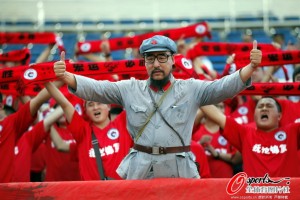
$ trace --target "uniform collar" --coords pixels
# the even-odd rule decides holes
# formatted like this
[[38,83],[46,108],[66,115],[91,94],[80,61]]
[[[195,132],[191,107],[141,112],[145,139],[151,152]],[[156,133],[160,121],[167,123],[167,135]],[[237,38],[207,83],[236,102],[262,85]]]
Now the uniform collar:
[[[168,81],[166,85],[164,85],[162,89],[164,90],[162,91],[166,91],[171,85],[172,82],[173,84],[174,80],[175,80],[173,75],[171,73],[170,78],[170,80]],[[150,78],[147,80],[147,84],[154,92],[158,92],[159,90],[160,89],[154,86],[150,85]]]

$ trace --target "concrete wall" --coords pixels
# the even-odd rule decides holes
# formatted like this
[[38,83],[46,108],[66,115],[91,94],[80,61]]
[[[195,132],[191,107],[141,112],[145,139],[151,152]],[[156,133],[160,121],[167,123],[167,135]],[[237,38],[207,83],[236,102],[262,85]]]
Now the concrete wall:
[[216,17],[246,15],[259,15],[265,12],[270,12],[281,18],[287,15],[300,15],[299,8],[300,0],[0,0],[0,20],[10,20],[17,21],[21,19],[37,21],[45,19],[56,20],[66,19],[67,20],[79,20],[84,19],[89,20],[112,19],[116,20],[125,19],[136,19],[151,18],[155,19],[167,17],[172,18],[185,17],[189,18]]

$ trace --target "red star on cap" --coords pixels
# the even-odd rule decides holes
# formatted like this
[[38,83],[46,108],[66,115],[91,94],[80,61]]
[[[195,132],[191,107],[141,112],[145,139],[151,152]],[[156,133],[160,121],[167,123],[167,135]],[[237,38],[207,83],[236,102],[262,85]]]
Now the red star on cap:
[[156,40],[152,40],[151,43],[152,44],[154,45],[158,43],[157,42]]

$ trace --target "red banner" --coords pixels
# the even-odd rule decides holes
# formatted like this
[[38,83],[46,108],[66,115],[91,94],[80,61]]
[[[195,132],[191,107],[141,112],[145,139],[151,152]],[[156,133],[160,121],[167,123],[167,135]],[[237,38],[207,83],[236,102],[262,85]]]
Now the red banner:
[[[190,59],[193,59],[199,56],[209,56],[226,55],[230,55],[234,53],[243,53],[241,52],[247,53],[251,51],[253,47],[253,43],[235,43],[215,42],[201,42],[197,44],[193,47],[194,48],[189,49],[186,57]],[[268,52],[272,51],[273,52],[277,50],[272,44],[259,43],[258,45],[258,49],[259,49],[263,52]]]
[[[104,62],[82,62],[72,63],[66,62],[67,71],[72,73],[90,77],[94,78],[102,75],[113,74],[119,74],[117,75],[126,74],[128,75],[145,74],[146,72],[144,60],[140,59],[135,59],[133,60],[124,60]],[[28,69],[21,71],[25,73],[22,77],[23,84],[29,84],[33,82],[43,82],[55,79],[57,79],[53,70],[53,62],[49,63],[39,63],[31,65]],[[175,55],[175,66],[182,70],[183,75],[175,72],[175,74],[182,78],[183,77],[190,77],[199,78],[195,73],[192,64],[185,58],[181,55]],[[1,82],[6,82],[6,79]],[[0,78],[0,84],[1,80]]]
[[[5,183],[0,184],[0,195],[2,200],[21,199],[54,199],[58,200],[73,199],[83,199],[87,200],[102,199],[108,200],[123,199],[139,200],[143,199],[156,200],[166,199],[187,200],[211,199],[224,200],[241,199],[245,200],[264,199],[299,200],[300,192],[300,178],[292,178],[285,180],[281,178],[273,178],[276,182],[267,182],[271,179],[255,178],[249,178],[249,182],[245,183],[244,179],[214,178],[202,179],[180,178],[158,178],[147,180],[129,180],[107,181],[73,181],[51,182]],[[252,180],[254,182],[248,183]]]
[[[263,52],[262,57],[262,61],[260,65],[261,66],[274,66],[288,64],[296,64],[300,63],[300,51],[277,51],[275,52]],[[249,55],[245,54],[236,54],[235,59],[235,63],[237,67],[237,69],[239,69],[244,66],[250,63],[250,59]]]
[[26,49],[12,51],[0,54],[0,61],[3,62],[11,61],[16,62],[22,62],[22,65],[29,65],[30,61],[30,59],[31,55],[29,49],[25,48]]
[[245,90],[240,93],[240,94],[245,95],[263,95],[268,96],[268,95],[272,96],[277,95],[287,95],[285,96],[294,95],[300,95],[300,82],[293,83],[289,82],[285,82],[287,83],[254,83],[249,87]]
[[19,80],[23,75],[25,70],[29,68],[28,66],[15,66],[17,67],[9,68],[0,69],[0,84],[5,83],[15,82],[19,81]]
[[[110,47],[111,51],[124,49],[129,48],[138,48],[141,44],[143,40],[151,37],[155,35],[163,35],[168,37],[174,40],[177,40],[181,38],[186,38],[199,36],[203,37],[207,36],[207,37],[211,38],[211,34],[210,33],[209,28],[206,22],[201,22],[203,23],[199,23],[185,27],[179,28],[169,29],[161,31],[148,33],[143,34],[132,37],[113,38],[108,40]],[[102,40],[93,40],[95,41],[91,41],[79,42],[77,44],[78,50],[77,54],[83,54],[90,53],[101,52],[101,46]]]
[[50,32],[45,32],[41,33],[37,32],[33,33],[25,32],[0,32],[0,44],[27,44],[31,43],[36,44],[57,44],[59,49],[62,51],[65,51],[62,40],[57,34]]

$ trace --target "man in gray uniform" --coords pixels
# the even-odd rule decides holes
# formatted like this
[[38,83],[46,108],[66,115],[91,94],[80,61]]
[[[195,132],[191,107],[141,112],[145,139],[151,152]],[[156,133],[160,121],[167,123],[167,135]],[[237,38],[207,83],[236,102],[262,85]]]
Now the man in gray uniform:
[[216,104],[237,94],[251,84],[250,77],[255,68],[259,66],[262,56],[261,51],[257,49],[257,45],[256,40],[253,44],[253,48],[250,54],[251,63],[238,71],[221,79],[213,81],[207,81],[192,79],[183,80],[175,79],[172,73],[172,67],[174,63],[174,54],[178,51],[174,41],[164,36],[156,35],[151,38],[144,40],[140,47],[140,53],[144,57],[146,69],[150,78],[146,80],[137,80],[133,78],[116,82],[102,81],[95,80],[67,72],[64,58],[54,64],[54,69],[56,76],[65,82],[73,93],[79,97],[91,101],[97,101],[102,103],[122,105],[125,109],[127,114],[127,127],[135,143],[134,146],[121,163],[117,171],[120,176],[125,179],[147,179],[159,177],[167,177],[200,178],[194,156],[190,150],[190,144],[193,125],[197,110],[200,106],[211,104]]

